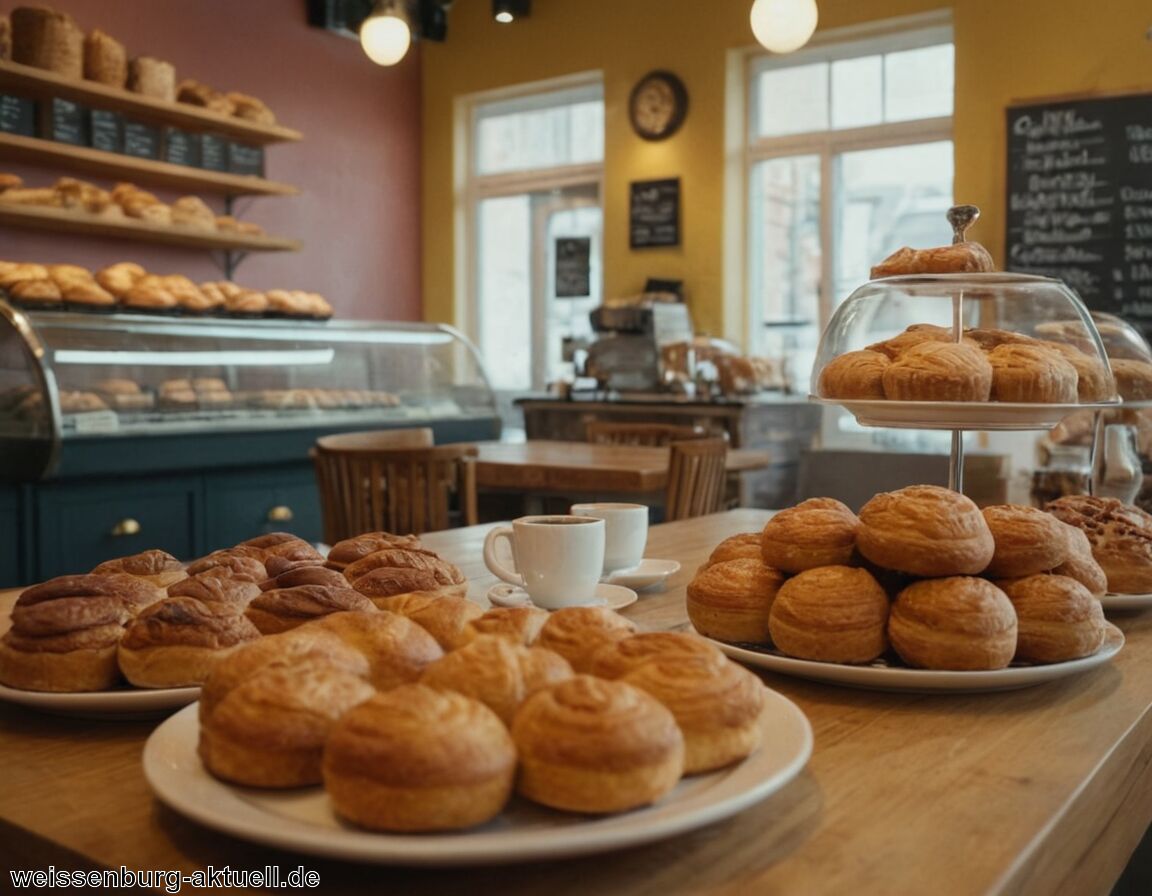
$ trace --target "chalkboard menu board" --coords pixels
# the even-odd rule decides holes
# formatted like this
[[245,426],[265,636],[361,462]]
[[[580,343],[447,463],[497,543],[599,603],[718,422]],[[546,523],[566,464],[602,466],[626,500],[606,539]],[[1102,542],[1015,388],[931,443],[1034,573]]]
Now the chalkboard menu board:
[[36,107],[34,101],[28,98],[4,94],[0,94],[0,132],[11,133],[30,137],[35,135],[36,113]]
[[630,183],[630,248],[637,248],[680,245],[680,180],[670,179],[636,182]]
[[188,166],[198,166],[199,162],[200,144],[199,138],[195,135],[174,127],[166,127],[164,131],[164,160],[171,163]]
[[1010,107],[1007,111],[1007,140],[1008,148],[1006,269],[1058,278],[1074,289],[1091,309],[1119,314],[1152,335],[1152,95],[1134,95]]
[[200,168],[223,172],[228,171],[227,143],[222,138],[204,133],[201,137],[200,156]]
[[227,147],[228,169],[231,173],[264,177],[264,152],[262,147],[230,142]]
[[50,139],[59,142],[82,146],[87,145],[87,114],[85,108],[76,103],[58,98],[53,98],[50,109]]
[[148,159],[159,159],[161,142],[159,128],[137,122],[127,122],[124,127],[124,152],[128,155]]
[[92,109],[89,114],[90,145],[94,148],[105,151],[119,153],[124,151],[124,122],[122,116],[116,113],[104,110]]

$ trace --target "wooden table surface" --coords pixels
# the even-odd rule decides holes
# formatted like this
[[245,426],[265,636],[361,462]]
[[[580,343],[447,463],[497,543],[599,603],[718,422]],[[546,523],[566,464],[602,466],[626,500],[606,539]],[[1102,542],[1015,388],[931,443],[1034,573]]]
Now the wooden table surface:
[[[1152,612],[1114,618],[1129,640],[1113,662],[1082,675],[1016,691],[980,694],[922,695],[854,690],[763,673],[766,683],[801,706],[814,727],[815,750],[806,771],[775,795],[726,821],[649,845],[583,858],[499,867],[428,869],[364,866],[283,852],[233,839],[189,821],[154,800],[141,773],[140,755],[154,722],[85,721],[45,715],[13,705],[0,705],[0,751],[5,775],[0,790],[0,867],[173,869],[295,867],[317,870],[323,893],[353,893],[590,896],[696,894],[878,894],[1107,894],[1152,815]],[[682,567],[663,591],[646,595],[623,612],[647,630],[685,628],[684,589],[698,563],[726,535],[761,528],[766,511],[740,510],[653,527],[646,556],[680,560]],[[428,544],[461,565],[469,575],[487,581],[479,550],[487,526],[427,536]]]

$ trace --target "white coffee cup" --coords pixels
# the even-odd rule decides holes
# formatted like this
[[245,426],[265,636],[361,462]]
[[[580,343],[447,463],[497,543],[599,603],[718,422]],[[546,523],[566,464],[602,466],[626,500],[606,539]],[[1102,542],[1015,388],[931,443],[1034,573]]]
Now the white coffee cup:
[[605,523],[605,550],[603,574],[633,569],[642,562],[647,541],[649,508],[641,504],[607,502],[578,504],[571,506],[570,511],[573,515],[602,519]]
[[[505,526],[492,529],[485,538],[483,552],[485,563],[490,571],[505,581],[524,588],[535,605],[547,609],[588,604],[593,601],[603,566],[605,543],[605,524],[603,520],[586,516],[568,515],[524,516],[513,521],[511,527]],[[511,546],[514,569],[507,569],[496,556],[496,543],[506,538]]]

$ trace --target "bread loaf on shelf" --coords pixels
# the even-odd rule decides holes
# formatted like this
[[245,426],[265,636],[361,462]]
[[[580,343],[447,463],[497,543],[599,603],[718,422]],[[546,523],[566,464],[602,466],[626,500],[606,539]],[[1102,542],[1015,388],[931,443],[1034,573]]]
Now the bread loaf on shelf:
[[83,53],[83,73],[85,79],[118,88],[123,88],[127,81],[128,73],[127,56],[124,45],[99,29],[94,29],[84,38]]
[[174,67],[169,63],[152,57],[142,56],[133,59],[129,66],[127,87],[130,91],[174,103],[176,95],[176,79]]
[[66,13],[39,7],[17,7],[11,11],[12,57],[14,62],[50,71],[63,76],[79,79],[84,75],[84,34],[73,18]]

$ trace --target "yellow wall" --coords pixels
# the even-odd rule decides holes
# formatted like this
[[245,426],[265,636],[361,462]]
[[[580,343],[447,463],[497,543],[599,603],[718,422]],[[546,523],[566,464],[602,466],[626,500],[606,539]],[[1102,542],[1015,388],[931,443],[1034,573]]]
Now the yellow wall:
[[[454,322],[454,272],[451,258],[453,101],[458,95],[591,70],[603,71],[605,94],[604,288],[606,297],[635,294],[648,276],[682,279],[698,330],[723,334],[724,96],[727,51],[753,44],[746,16],[752,0],[535,0],[531,17],[507,27],[492,22],[488,0],[464,0],[450,10],[447,42],[423,45],[423,290],[426,319]],[[1152,44],[1145,39],[1152,15],[1145,0],[819,0],[821,30],[951,7],[956,40],[955,197],[982,207],[983,217],[973,234],[1001,258],[1004,220],[1004,107],[1011,102],[1058,95],[1152,89]],[[627,196],[631,180],[681,177],[683,238],[677,249],[628,249]],[[635,136],[627,122],[627,98],[635,80],[653,68],[670,68],[684,80],[690,95],[689,113],[683,129],[665,142],[648,143]]]

